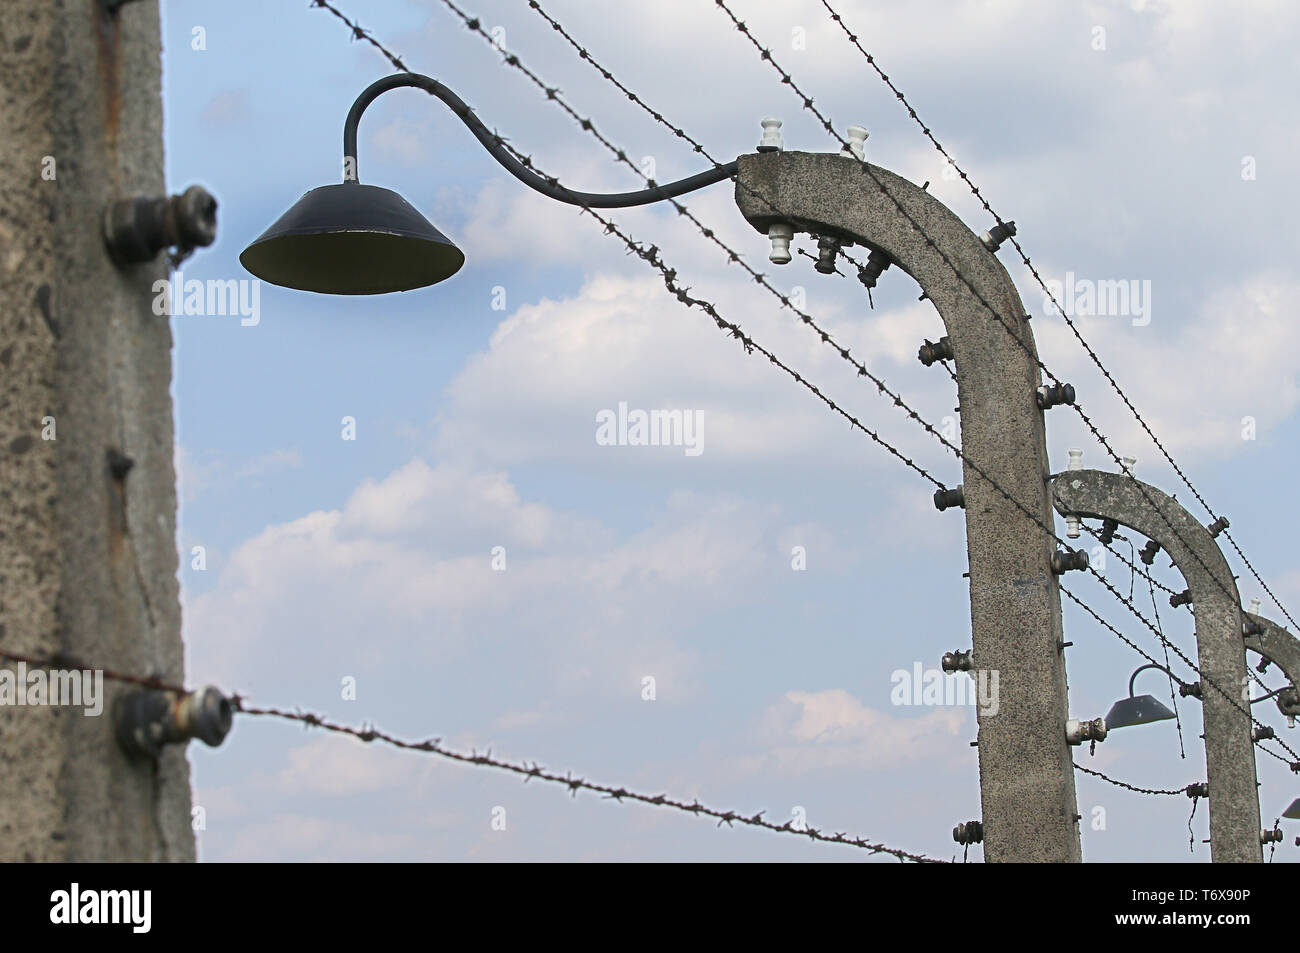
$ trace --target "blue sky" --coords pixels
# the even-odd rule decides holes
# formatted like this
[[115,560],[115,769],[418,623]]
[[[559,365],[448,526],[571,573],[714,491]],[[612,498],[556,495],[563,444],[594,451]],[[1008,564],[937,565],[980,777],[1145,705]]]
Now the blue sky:
[[[802,807],[810,823],[949,858],[952,825],[980,814],[972,710],[890,705],[891,673],[970,645],[963,520],[934,510],[925,484],[783,376],[678,303],[588,217],[530,192],[497,166],[446,108],[416,90],[380,98],[360,124],[361,180],[398,190],[465,250],[468,264],[451,282],[400,295],[339,299],[262,286],[257,325],[229,316],[173,317],[184,628],[190,680],[414,737],[432,736],[605,781],[783,820]],[[1289,609],[1300,604],[1300,562],[1278,528],[1290,518],[1280,479],[1295,462],[1300,387],[1294,367],[1297,236],[1285,211],[1297,206],[1292,42],[1300,12],[1285,3],[841,3],[836,5],[1019,236],[1045,277],[1150,282],[1150,322],[1081,314],[1080,328]],[[528,859],[860,860],[856,852],[601,799],[245,718],[220,750],[191,749],[203,860]],[[198,181],[220,200],[219,240],[183,265],[185,279],[244,279],[237,254],[306,189],[340,180],[341,123],[355,95],[392,67],[330,15],[303,2],[216,5],[172,0],[163,5],[167,173],[173,192]],[[724,159],[754,150],[764,115],[783,118],[786,149],[839,150],[709,1],[677,0],[651,5],[555,1],[545,6],[626,83]],[[641,184],[436,0],[341,4],[414,69],[441,79],[551,174],[584,191],[626,191]],[[816,1],[734,6],[839,126],[865,125],[869,160],[929,187],[978,232],[992,224]],[[808,309],[933,422],[953,413],[957,395],[945,373],[915,361],[916,346],[943,326],[907,276],[886,272],[871,309],[855,280],[817,275],[805,257],[778,269],[722,184],[686,198],[688,206],[783,288],[804,288]],[[950,485],[961,481],[956,463],[670,210],[654,207],[612,213],[633,236],[657,243],[685,282]],[[599,78],[522,2],[478,2],[471,12],[633,158],[651,157],[660,182],[702,170],[703,161]],[[1080,813],[1105,808],[1106,829],[1083,828],[1086,860],[1208,860],[1203,808],[1189,855],[1186,798],[1145,798],[1078,777]],[[1006,248],[1002,255],[1034,320],[1039,351],[1148,482],[1190,499]],[[1180,704],[1185,759],[1172,722],[1117,732],[1084,762],[1142,786],[1170,788],[1205,779],[1198,706]],[[1066,617],[1072,714],[1102,716],[1142,659],[1071,606]],[[702,413],[705,451],[597,444],[596,414],[620,404]],[[1080,446],[1087,466],[1114,468],[1071,412],[1047,417],[1053,467]],[[1285,765],[1260,757],[1261,811],[1268,824],[1297,793]],[[1158,643],[1093,580],[1074,588],[1152,654]],[[1194,658],[1191,617],[1162,604],[1166,634]],[[1290,742],[1284,719],[1267,703],[1255,712]],[[342,417],[356,419],[357,440],[341,440]],[[807,571],[791,570],[793,547],[806,549]],[[1242,417],[1257,419],[1256,439],[1241,439]],[[205,548],[206,570],[190,568],[194,546]],[[491,569],[493,547],[504,547],[507,569]],[[1265,595],[1243,574],[1242,599]],[[1183,588],[1164,559],[1157,578]]]

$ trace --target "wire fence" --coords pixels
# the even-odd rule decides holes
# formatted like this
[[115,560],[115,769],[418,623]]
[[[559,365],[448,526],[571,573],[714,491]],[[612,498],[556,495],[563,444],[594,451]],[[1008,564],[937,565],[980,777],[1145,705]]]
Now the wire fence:
[[[1062,318],[1080,345],[1180,479],[1214,521],[1220,518],[1158,437],[1083,335],[1076,323],[1058,301],[1034,265],[1015,234],[1009,234],[1008,239],[1026,268]],[[827,0],[819,0],[830,16],[903,107],[925,136],[967,186],[986,212],[991,215],[999,226],[1006,227],[1007,223],[994,209],[981,190],[945,147],[937,139],[904,94],[879,65],[874,56],[863,47],[858,36],[849,27],[846,21]],[[1224,534],[1241,560],[1293,627],[1300,627],[1225,528]]]
[[[596,793],[619,802],[630,801],[716,819],[719,826],[741,825],[801,837],[814,842],[843,845],[893,857],[899,860],[923,863],[944,863],[948,861],[893,847],[843,832],[829,832],[809,827],[792,819],[781,824],[764,819],[765,810],[753,814],[710,807],[695,800],[689,802],[663,794],[650,795],[627,788],[594,782],[567,772],[562,775],[535,762],[513,761],[493,756],[490,749],[485,752],[459,750],[443,744],[441,737],[416,741],[404,739],[370,725],[355,726],[334,721],[318,713],[249,704],[242,695],[235,693],[228,696],[234,711],[245,716],[279,719],[353,738],[362,742],[379,742],[403,751],[418,752],[465,764],[490,768],[522,776],[525,782],[533,780],[565,786],[575,796],[580,790]],[[0,649],[0,658],[47,670],[79,669],[102,672],[105,679],[133,686],[184,695],[189,694],[186,688],[155,677],[137,675],[99,667],[64,654],[41,656]]]
[[[739,824],[802,836],[814,841],[843,844],[905,860],[924,862],[944,862],[924,855],[905,851],[840,832],[828,834],[812,829],[799,829],[790,822],[780,825],[764,820],[761,813],[746,816],[740,812],[713,809],[695,802],[676,800],[664,795],[645,795],[625,788],[599,784],[568,774],[562,775],[529,762],[514,762],[492,757],[491,753],[466,752],[444,747],[438,739],[410,742],[371,727],[355,727],[330,721],[323,716],[314,713],[253,706],[235,695],[236,709],[245,715],[279,718],[353,737],[364,742],[379,741],[400,749],[421,752],[465,763],[486,766],[522,775],[526,781],[535,778],[546,782],[565,785],[575,794],[582,789],[620,801],[629,800],[715,818],[719,824]],[[584,212],[593,216],[604,228],[605,232],[618,238],[628,251],[658,271],[668,291],[687,307],[701,310],[725,333],[737,340],[747,354],[758,353],[850,423],[853,428],[865,434],[914,471],[940,489],[946,489],[945,484],[829,397],[815,384],[756,341],[737,324],[724,318],[715,304],[692,294],[680,281],[677,271],[669,266],[656,246],[638,242],[611,220],[591,209],[583,208]],[[979,467],[906,403],[903,398],[841,345],[808,314],[794,305],[790,298],[771,285],[763,274],[750,267],[737,252],[718,239],[715,232],[693,215],[683,203],[670,199],[680,215],[687,217],[703,235],[725,251],[729,261],[741,265],[751,277],[790,309],[827,344],[858,370],[859,375],[870,380],[882,395],[887,396],[913,420],[986,480],[1006,498],[1020,509],[1054,540],[1067,546],[1045,522],[1004,490]],[[647,103],[592,57],[555,18],[545,11],[537,0],[529,0],[529,6],[541,16],[589,63],[623,92],[626,97],[715,165],[719,164],[700,142]],[[631,162],[626,153],[598,131],[592,121],[575,110],[562,96],[556,87],[549,86],[535,73],[523,64],[517,55],[502,50],[504,63],[521,72],[586,131],[592,135],[621,162],[640,175],[640,170]],[[716,4],[727,13],[736,27],[760,51],[760,55],[782,74],[783,83],[791,87],[802,100],[804,107],[816,115],[828,131],[848,149],[849,143],[837,135],[829,121],[815,106],[813,102],[776,63],[769,50],[765,49],[721,0],[715,0]],[[353,39],[369,43],[398,70],[409,71],[404,61],[389,50],[357,22],[348,17],[328,0],[312,0],[312,7],[324,9],[348,27]],[[1131,596],[1127,599],[1104,578],[1093,570],[1103,585],[1156,634],[1168,652],[1169,647],[1191,668],[1199,674],[1197,666],[1175,646],[1170,645],[1159,628],[1146,620],[1133,603]],[[167,684],[155,678],[105,671],[105,677],[140,686],[170,691],[184,691],[180,687]],[[450,0],[441,0],[442,4],[459,17],[464,25],[495,47],[500,48],[476,17],[471,16]],[[1060,382],[1028,347],[1014,328],[1007,324],[1000,314],[980,296],[981,302],[1031,354],[1040,370],[1053,381]],[[1184,792],[1140,788],[1108,777],[1097,771],[1076,765],[1081,770],[1121,787],[1143,794],[1170,794]],[[1062,591],[1092,614],[1098,621],[1150,661],[1155,661],[1134,643],[1062,587]],[[1121,462],[1102,433],[1077,404],[1076,409],[1090,430],[1117,462]],[[529,168],[543,175],[530,159],[498,135],[497,141],[508,148]],[[0,651],[0,657],[41,665],[42,659]],[[979,292],[941,250],[939,251],[958,276],[979,297]],[[860,166],[885,194],[889,192],[863,161]],[[920,226],[895,198],[889,195],[894,204],[919,231]],[[45,664],[71,663],[75,660],[60,656],[43,660]],[[1080,340],[1098,365],[1105,372],[1099,360],[1080,336]],[[1013,242],[1032,271],[1032,266],[1020,246]],[[1171,465],[1178,467],[1157,440]],[[914,113],[899,92],[899,97],[916,118]],[[984,206],[1001,222],[986,201]],[[1107,372],[1107,377],[1118,391],[1118,386]],[[642,176],[653,189],[655,182]],[[963,171],[961,177],[974,187]],[[1171,593],[1173,589],[1154,583]],[[948,155],[931,136],[940,151]],[[553,177],[545,176],[549,182],[557,182]],[[944,365],[955,381],[956,375]],[[1288,753],[1296,754],[1283,743]],[[774,210],[769,198],[763,197]],[[1034,270],[1033,275],[1043,284]],[[1178,474],[1187,480],[1180,469]],[[839,19],[832,9],[833,18]]]
[[[629,251],[659,270],[669,291],[688,307],[697,307],[706,312],[720,328],[741,342],[748,354],[757,351],[817,396],[832,409],[844,416],[855,428],[865,433],[925,478],[943,489],[943,484],[824,394],[818,387],[783,362],[770,351],[758,344],[737,325],[724,319],[712,303],[693,296],[677,280],[677,272],[667,266],[656,246],[638,243],[608,219],[590,209],[583,209],[604,225],[607,233],[617,235]],[[579,113],[559,96],[557,88],[549,86],[515,54],[501,49],[494,38],[486,31],[478,18],[469,15],[450,0],[440,1],[459,18],[465,26],[502,53],[504,63],[521,72],[551,100],[555,102],[586,131],[590,133],[621,162],[639,174],[639,170],[628,160],[626,151],[616,146],[596,130],[594,122]],[[717,164],[700,143],[679,127],[672,125],[662,114],[650,107],[626,86],[616,79],[611,72],[596,61],[555,18],[546,13],[535,0],[529,6],[536,11],[579,52],[580,57],[590,63],[626,95],[699,152]],[[902,402],[901,398],[871,372],[854,362],[862,376],[868,376],[882,392],[894,398],[895,402],[906,409],[910,416],[964,461],[970,464],[1005,497],[1023,511],[1057,542],[1066,545],[1043,521],[1008,494],[936,430]],[[794,83],[793,79],[776,64],[769,50],[764,49],[721,0],[715,0],[718,6],[728,13],[737,27],[760,51],[763,57],[782,73],[783,82],[791,86],[803,99],[804,105],[816,115],[830,133],[848,148],[850,143],[837,135],[828,119],[815,108],[811,100]],[[1104,577],[1092,570],[1103,585],[1155,634],[1167,651],[1170,647],[1196,674],[1201,674],[1198,666],[1175,646],[1171,646],[1158,625],[1154,625],[1138,611],[1131,597],[1126,599]],[[1059,381],[1012,328],[1006,325],[999,313],[980,296],[981,303],[1001,322],[1018,342],[1029,351],[1038,367],[1052,380]],[[1083,418],[1096,438],[1106,447],[1116,462],[1124,464],[1095,424],[1076,405],[1076,410]],[[497,141],[508,148],[528,167],[554,183],[559,180],[540,171],[529,157],[520,152],[504,139],[498,136]],[[798,312],[802,320],[819,332],[823,341],[841,351],[846,360],[854,360],[841,348],[804,313]],[[695,218],[690,216],[695,225],[709,238],[720,244],[713,232]],[[1232,696],[1211,680],[1203,678],[1204,682],[1232,701]],[[948,260],[955,273],[979,296],[978,292],[952,262]],[[894,203],[919,231],[921,227],[891,195]],[[864,161],[860,166],[876,181],[882,192],[888,191],[874,175]],[[721,245],[728,253],[729,261],[740,262],[740,257],[734,250]],[[768,290],[777,295],[785,305],[789,303],[787,298],[768,285]],[[1292,755],[1300,758],[1292,749],[1279,739],[1279,743]],[[685,209],[680,203],[673,201],[679,212],[685,214]],[[1118,631],[1107,623],[1107,628],[1119,635]],[[1136,648],[1132,642],[1121,635],[1125,642]],[[1238,705],[1239,709],[1249,716],[1250,712]],[[654,181],[642,176],[652,187]],[[741,263],[754,275],[758,274]],[[1154,662],[1144,651],[1143,656]],[[1170,523],[1170,527],[1177,535],[1177,531]],[[1271,751],[1271,755],[1285,761]],[[768,199],[769,207],[775,208]]]

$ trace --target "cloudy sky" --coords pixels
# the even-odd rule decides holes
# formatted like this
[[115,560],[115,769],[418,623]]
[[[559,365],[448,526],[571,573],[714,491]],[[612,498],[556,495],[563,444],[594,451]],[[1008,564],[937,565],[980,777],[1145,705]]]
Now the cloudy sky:
[[[231,315],[174,317],[183,608],[190,680],[416,738],[430,737],[644,791],[867,837],[936,856],[953,857],[952,825],[980,816],[974,714],[969,706],[893,706],[891,675],[970,644],[963,517],[933,510],[930,487],[779,372],[678,303],[648,269],[588,217],[529,191],[498,167],[443,105],[412,89],[376,101],[360,126],[361,180],[398,190],[467,252],[455,280],[405,295],[334,299],[262,285],[256,325]],[[1053,280],[1138,282],[1143,313],[1078,315],[1079,327],[1289,609],[1300,606],[1300,560],[1277,531],[1294,519],[1283,476],[1297,461],[1297,237],[1286,212],[1300,205],[1293,73],[1300,9],[1289,3],[836,2],[836,6]],[[221,749],[191,748],[203,860],[865,860],[861,852],[611,801],[269,721],[242,719]],[[301,2],[220,5],[174,0],[163,5],[167,172],[173,190],[201,182],[220,199],[220,238],[184,265],[185,279],[242,279],[237,254],[306,189],[340,180],[341,123],[355,95],[393,67],[328,13]],[[624,81],[723,160],[754,150],[764,115],[782,117],[787,150],[839,150],[710,0],[616,3],[550,0],[544,5]],[[412,68],[446,82],[513,143],[574,189],[624,192],[642,184],[437,0],[338,1]],[[806,257],[778,269],[723,183],[688,197],[687,206],[783,290],[800,288],[810,312],[934,423],[954,414],[955,388],[944,371],[917,363],[917,344],[944,331],[908,276],[886,272],[871,307],[855,279],[817,274]],[[978,232],[993,224],[816,0],[733,5],[836,124],[868,127],[867,157],[935,193]],[[657,244],[685,283],[950,486],[961,481],[955,461],[669,208],[611,213],[636,238]],[[607,85],[521,0],[473,0],[486,28],[661,182],[703,170],[705,161]],[[1189,800],[1136,796],[1079,776],[1086,860],[1208,860],[1204,805],[1188,826]],[[1150,483],[1191,499],[1007,248],[1001,252],[1030,314],[1041,354]],[[1181,730],[1172,721],[1118,732],[1081,761],[1138,785],[1169,789],[1205,779],[1198,704],[1180,704]],[[1142,659],[1072,606],[1066,612],[1072,715],[1102,716]],[[620,406],[683,411],[702,423],[697,448],[601,445],[596,415]],[[1114,468],[1070,411],[1048,415],[1053,467],[1079,446],[1087,466]],[[1075,590],[1153,655],[1159,642],[1094,580],[1077,579]],[[1261,812],[1269,824],[1298,792],[1286,766],[1260,756]],[[1160,600],[1166,633],[1194,658],[1191,617]],[[1290,741],[1285,722],[1268,703],[1255,713]],[[1236,563],[1244,600],[1264,592]],[[1156,578],[1179,590],[1183,580],[1160,559]],[[1112,561],[1107,575],[1127,592],[1128,570]]]

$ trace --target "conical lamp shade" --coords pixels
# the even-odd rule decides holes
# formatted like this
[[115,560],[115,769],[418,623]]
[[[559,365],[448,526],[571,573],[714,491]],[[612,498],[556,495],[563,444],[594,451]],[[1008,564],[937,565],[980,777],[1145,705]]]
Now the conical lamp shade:
[[464,254],[409,203],[392,190],[351,182],[315,188],[304,195],[240,255],[240,263],[256,277],[283,287],[328,294],[378,294],[408,290],[434,284],[454,275],[464,263]]
[[1170,719],[1176,717],[1172,711],[1151,695],[1142,695],[1118,700],[1106,715],[1105,723],[1108,730]]

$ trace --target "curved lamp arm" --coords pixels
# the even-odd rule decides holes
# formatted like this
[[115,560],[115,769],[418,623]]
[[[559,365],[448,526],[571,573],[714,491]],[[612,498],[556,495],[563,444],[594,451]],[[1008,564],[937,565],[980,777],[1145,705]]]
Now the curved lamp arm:
[[592,208],[619,208],[643,205],[675,197],[736,176],[737,161],[721,165],[712,170],[659,186],[635,192],[615,193],[587,193],[570,190],[529,170],[510,153],[464,101],[442,84],[428,76],[411,73],[397,73],[374,82],[360,94],[350,109],[344,125],[344,159],[352,159],[354,176],[346,179],[344,184],[359,182],[356,174],[357,131],[361,115],[371,102],[382,93],[394,88],[413,87],[422,89],[446,103],[497,161],[521,182],[543,195],[570,204]]
[[[1134,687],[1137,676],[1143,671],[1150,669],[1156,669],[1166,673],[1182,684],[1167,668],[1155,663],[1147,663],[1137,668],[1131,675],[1129,686],[1130,698],[1134,697]],[[1291,686],[1285,685],[1250,701],[1251,706],[1276,696]]]
[[1149,669],[1156,669],[1164,672],[1175,680],[1182,684],[1180,680],[1168,669],[1156,663],[1147,663],[1137,668],[1132,674],[1130,679],[1129,688],[1130,697],[1134,697],[1134,686],[1136,678],[1142,671]]

